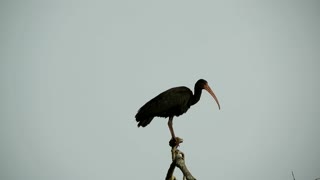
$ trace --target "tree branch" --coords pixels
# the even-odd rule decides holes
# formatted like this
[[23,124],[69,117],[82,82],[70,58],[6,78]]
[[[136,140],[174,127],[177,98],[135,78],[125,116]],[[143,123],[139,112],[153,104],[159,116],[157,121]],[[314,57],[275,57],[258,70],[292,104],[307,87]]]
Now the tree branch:
[[175,167],[178,167],[182,172],[184,176],[183,180],[184,179],[189,180],[196,180],[196,178],[194,178],[188,169],[185,163],[185,156],[183,152],[177,149],[177,148],[181,142],[182,144],[183,140],[182,139],[177,137],[176,140],[170,140],[169,144],[172,148],[171,150],[172,158],[172,162],[169,168],[167,173],[166,180],[173,180],[177,179],[173,176],[173,174]]

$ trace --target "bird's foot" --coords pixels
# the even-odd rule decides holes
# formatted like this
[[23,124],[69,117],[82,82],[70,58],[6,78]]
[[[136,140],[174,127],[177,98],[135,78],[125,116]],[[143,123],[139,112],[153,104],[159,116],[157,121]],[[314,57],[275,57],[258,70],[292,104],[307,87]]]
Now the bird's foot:
[[172,138],[169,142],[169,144],[172,148],[175,147],[179,147],[180,143],[183,143],[183,139],[178,137],[174,137],[176,138]]

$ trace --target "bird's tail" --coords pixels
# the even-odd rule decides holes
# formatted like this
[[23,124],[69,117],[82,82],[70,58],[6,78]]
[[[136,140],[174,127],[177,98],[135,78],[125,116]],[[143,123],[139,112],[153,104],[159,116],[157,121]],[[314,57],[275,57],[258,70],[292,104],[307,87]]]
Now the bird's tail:
[[141,127],[139,126],[145,127],[152,121],[153,117],[143,118],[137,118],[136,116],[136,120],[138,123],[138,125],[136,126]]

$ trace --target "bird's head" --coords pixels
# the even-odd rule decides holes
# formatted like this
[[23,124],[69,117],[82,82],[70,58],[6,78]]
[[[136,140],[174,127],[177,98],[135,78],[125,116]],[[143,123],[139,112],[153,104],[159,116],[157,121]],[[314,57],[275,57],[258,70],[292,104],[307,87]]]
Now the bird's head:
[[206,89],[204,90],[208,91],[209,94],[213,97],[217,104],[220,110],[220,105],[218,100],[214,93],[208,84],[208,83],[207,81],[203,79],[199,79],[196,83],[196,86],[201,89]]

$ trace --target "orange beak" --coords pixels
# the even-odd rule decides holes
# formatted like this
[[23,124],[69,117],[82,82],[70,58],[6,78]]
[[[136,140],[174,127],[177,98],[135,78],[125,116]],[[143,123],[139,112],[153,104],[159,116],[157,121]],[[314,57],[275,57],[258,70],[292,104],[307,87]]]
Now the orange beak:
[[204,87],[204,89],[208,91],[211,96],[213,97],[217,104],[219,108],[220,111],[220,105],[218,100],[214,93],[208,84],[207,83]]

